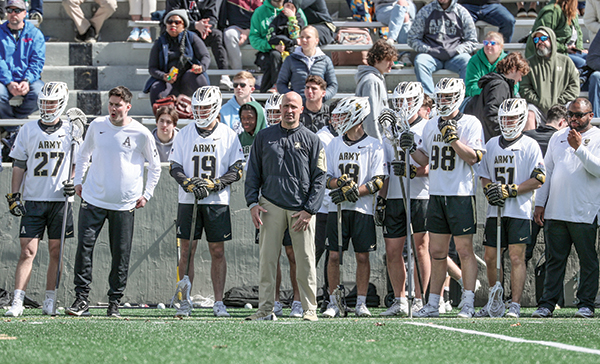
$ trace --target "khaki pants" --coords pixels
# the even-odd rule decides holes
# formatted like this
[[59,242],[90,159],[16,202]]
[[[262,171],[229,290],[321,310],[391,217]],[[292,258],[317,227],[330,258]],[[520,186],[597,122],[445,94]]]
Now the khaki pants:
[[317,305],[316,296],[316,289],[317,281],[316,277],[315,246],[314,242],[316,218],[312,218],[306,231],[295,231],[292,227],[298,218],[291,218],[297,211],[284,210],[261,197],[259,204],[268,211],[261,214],[262,225],[260,231],[259,248],[260,252],[259,263],[259,310],[266,313],[272,313],[275,299],[275,288],[277,265],[279,258],[285,229],[289,227],[289,231],[296,260],[296,273],[303,310],[316,310]]
[[96,31],[96,34],[99,34],[103,24],[117,9],[117,0],[94,0],[100,6],[97,10],[92,18],[88,21],[80,7],[84,0],[63,0],[62,3],[67,14],[74,22],[79,34],[84,34],[88,29],[90,25],[93,25]]

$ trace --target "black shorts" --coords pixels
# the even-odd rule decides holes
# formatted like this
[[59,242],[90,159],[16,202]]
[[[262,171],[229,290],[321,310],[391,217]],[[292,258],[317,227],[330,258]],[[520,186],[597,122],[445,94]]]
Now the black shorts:
[[[353,247],[355,252],[359,253],[375,251],[377,239],[374,220],[372,215],[367,215],[356,211],[346,210],[342,210],[342,217],[343,250],[348,250],[350,238],[352,238]],[[332,251],[338,251],[337,212],[329,212],[327,216],[327,236],[326,249]]]
[[476,233],[476,223],[475,196],[441,196],[434,195],[430,196],[426,220],[426,230],[432,233],[443,234],[450,234],[454,236],[468,235]]
[[[228,205],[204,204],[198,204],[196,224],[194,240],[201,239],[203,228],[206,232],[206,240],[209,242],[220,242],[227,241],[232,239],[232,234],[230,214],[230,210]],[[178,204],[177,229],[177,238],[186,240],[190,238],[191,230],[190,232],[193,208],[193,204]]]
[[[25,206],[27,213],[21,218],[19,238],[35,238],[42,239],[46,227],[48,232],[48,239],[60,239],[61,236],[65,202],[53,202],[25,201]],[[70,238],[74,237],[72,205],[73,204],[69,203],[67,214],[67,222],[65,232],[65,237]]]
[[[406,214],[403,201],[402,199],[388,199],[387,202],[385,212],[385,219],[383,225],[383,236],[386,238],[399,238],[407,236],[406,219]],[[426,232],[425,225],[426,215],[428,203],[428,199],[411,199],[411,221],[414,233],[419,233]]]
[[[528,244],[532,241],[531,236],[531,220],[506,217],[502,217],[501,222],[501,247],[506,248],[512,244]],[[497,245],[496,241],[497,237],[497,228],[496,217],[486,219],[483,243],[484,246],[496,247]]]

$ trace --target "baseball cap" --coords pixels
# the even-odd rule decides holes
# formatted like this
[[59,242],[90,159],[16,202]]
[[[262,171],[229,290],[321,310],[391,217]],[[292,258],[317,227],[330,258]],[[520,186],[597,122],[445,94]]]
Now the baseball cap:
[[22,0],[8,0],[6,4],[6,8],[13,7],[18,9],[27,10],[27,8],[25,2]]

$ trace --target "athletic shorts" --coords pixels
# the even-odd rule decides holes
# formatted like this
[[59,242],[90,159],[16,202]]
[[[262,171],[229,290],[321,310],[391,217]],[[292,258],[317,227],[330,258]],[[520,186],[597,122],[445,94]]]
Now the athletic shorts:
[[426,230],[432,233],[443,234],[450,234],[454,236],[468,235],[476,233],[476,223],[475,196],[445,196],[431,195],[429,201],[426,218]]
[[[531,236],[531,221],[526,219],[522,219],[506,217],[502,217],[501,222],[501,247],[506,248],[512,244],[528,244],[532,241]],[[497,226],[496,217],[487,218],[485,227],[483,245],[485,246],[496,247],[497,245],[496,241],[497,237]]]
[[[406,214],[403,201],[402,199],[388,199],[387,202],[385,212],[385,217],[383,225],[383,236],[386,238],[399,238],[407,236],[406,219]],[[428,199],[411,199],[411,221],[414,233],[419,233],[426,232],[425,226],[426,214],[428,203]]]
[[[230,210],[228,205],[205,204],[198,204],[197,212],[196,227],[194,236],[194,240],[201,239],[203,228],[206,233],[206,240],[209,242],[218,242],[227,241],[232,239],[232,232],[230,214]],[[193,204],[178,204],[177,229],[177,238],[189,240],[191,232],[190,230],[192,221]]]
[[[372,215],[363,214],[357,211],[347,210],[342,210],[342,225],[343,247],[344,251],[348,250],[350,238],[352,240],[354,251],[358,253],[370,252],[376,250],[376,233],[374,220]],[[338,251],[338,239],[337,216],[337,212],[329,212],[327,215],[327,236],[326,249],[332,251]]]
[[[21,219],[19,238],[35,238],[42,239],[46,227],[48,232],[48,239],[60,239],[61,236],[65,202],[53,202],[25,201],[24,205],[27,212]],[[67,214],[67,222],[65,232],[65,237],[70,238],[74,237],[72,205],[73,204],[69,203]]]

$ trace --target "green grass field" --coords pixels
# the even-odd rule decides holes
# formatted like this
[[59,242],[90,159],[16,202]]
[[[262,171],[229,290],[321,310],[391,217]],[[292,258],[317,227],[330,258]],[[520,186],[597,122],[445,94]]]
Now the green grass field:
[[[24,316],[14,319],[3,317],[5,310],[0,310],[0,363],[179,363],[194,362],[225,363],[448,363],[600,363],[600,319],[573,319],[574,309],[556,310],[554,319],[536,319],[528,318],[534,309],[524,309],[522,319],[456,319],[456,310],[438,319],[379,318],[379,314],[384,309],[372,309],[373,318],[321,319],[313,324],[296,319],[283,318],[273,322],[249,322],[242,320],[254,310],[230,309],[231,319],[214,318],[211,309],[195,309],[191,318],[182,319],[174,318],[175,309],[120,309],[124,318],[106,318],[106,309],[92,309],[92,317],[80,318],[60,316],[55,318],[41,315],[41,309],[26,310]],[[555,344],[572,345],[566,349],[556,348]],[[450,331],[446,328],[469,330],[469,332]],[[482,333],[502,335],[497,337],[482,336]],[[591,354],[583,351],[591,348]]]

